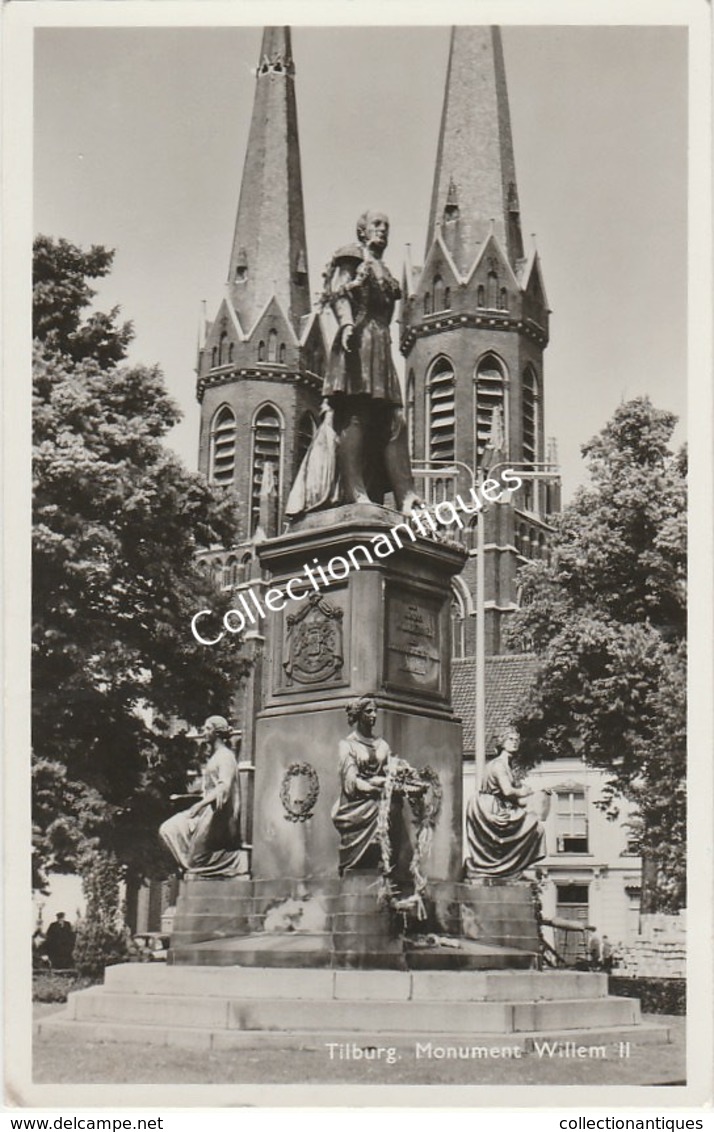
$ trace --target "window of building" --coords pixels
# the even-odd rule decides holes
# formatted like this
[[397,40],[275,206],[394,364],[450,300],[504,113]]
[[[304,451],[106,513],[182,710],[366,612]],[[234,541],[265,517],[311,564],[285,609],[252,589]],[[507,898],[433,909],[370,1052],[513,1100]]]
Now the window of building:
[[497,309],[499,292],[498,281],[498,275],[494,270],[488,272],[487,281],[487,306],[491,309]]
[[223,588],[231,588],[237,584],[238,578],[238,564],[237,559],[231,555],[223,565],[223,575],[222,580]]
[[431,296],[429,292],[425,292],[423,303],[424,309],[424,315],[429,315],[432,309],[431,304]]
[[230,341],[228,349],[228,363],[232,363],[234,359],[234,343]]
[[444,310],[451,310],[451,292],[449,287],[445,287],[444,292]]
[[277,521],[279,502],[281,495],[280,470],[281,464],[281,421],[277,409],[271,405],[265,405],[256,414],[253,424],[253,450],[251,480],[251,534],[257,528],[260,518],[261,491],[264,484],[269,491],[271,513],[267,516],[269,525],[274,534],[277,530]]
[[268,336],[268,354],[267,358],[268,362],[273,362],[277,361],[278,339],[277,331],[275,329],[271,329]]
[[279,357],[278,359],[280,364],[285,364],[286,360],[286,347],[285,343],[281,343],[279,349]]
[[258,345],[258,352],[257,356],[258,358],[258,362],[264,362],[266,353],[265,342],[261,340]]
[[412,369],[408,376],[406,388],[406,413],[408,441],[410,457],[415,459],[415,375]]
[[[540,410],[538,381],[535,371],[530,366],[524,371],[522,386],[522,459],[525,464],[534,464],[538,459],[539,414]],[[525,480],[523,492],[524,505],[529,511],[534,509],[536,498],[536,482]]]
[[641,890],[638,888],[629,888],[626,890],[627,904],[626,912],[627,936],[629,940],[633,940],[639,935],[640,931],[641,901]]
[[459,594],[454,593],[452,600],[450,609],[451,625],[451,654],[453,658],[463,658],[465,655],[465,613],[463,600]]
[[[589,890],[587,884],[565,883],[556,885],[556,917],[585,926],[589,924]],[[587,958],[587,936],[584,932],[555,929],[555,948],[570,966],[582,959]]]
[[233,484],[235,469],[237,426],[235,415],[228,405],[224,405],[218,411],[215,416],[211,427],[209,465],[209,482],[220,485],[228,485]]
[[556,851],[560,854],[585,854],[589,853],[587,807],[586,794],[584,788],[572,787],[556,788]]
[[220,335],[218,354],[218,365],[221,366],[227,361],[228,351],[227,333],[225,331]]
[[428,460],[451,461],[455,459],[455,386],[453,366],[447,358],[440,358],[433,365],[428,381]]
[[505,402],[505,380],[503,366],[495,356],[487,355],[479,362],[475,378],[474,398],[475,434],[478,462],[480,463],[485,449],[491,438],[494,411],[500,407],[504,428],[506,423]]
[[240,567],[240,581],[245,582],[250,579],[252,572],[252,556],[249,552],[242,556]]
[[483,285],[479,285],[477,289],[477,305],[480,309],[485,307],[485,290]]
[[218,355],[218,348],[215,346],[213,346],[211,352],[211,364],[214,369],[217,363]]
[[433,282],[434,308],[434,312],[440,311],[444,309],[444,289],[443,280],[440,275],[435,275]]
[[501,310],[508,311],[509,307],[508,298],[508,293],[506,288],[501,288],[500,292],[500,296],[499,307]]

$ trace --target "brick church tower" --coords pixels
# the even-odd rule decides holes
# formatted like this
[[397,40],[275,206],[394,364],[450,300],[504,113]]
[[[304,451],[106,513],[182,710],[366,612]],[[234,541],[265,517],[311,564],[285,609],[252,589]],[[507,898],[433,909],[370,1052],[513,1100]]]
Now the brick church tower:
[[[554,444],[545,449],[543,413],[543,353],[548,341],[548,305],[537,251],[524,253],[502,44],[499,28],[460,26],[452,30],[449,58],[423,269],[405,266],[400,347],[405,358],[407,410],[414,461],[458,461],[478,472],[489,442],[500,448],[502,461],[525,467],[555,458]],[[504,618],[517,606],[516,571],[525,560],[547,554],[547,514],[560,508],[556,489],[538,481],[526,482],[509,503],[492,505],[486,517],[485,532],[486,653],[502,653]],[[454,595],[454,656],[474,654],[473,619],[466,618],[474,598],[475,562],[471,557],[461,578],[465,585]],[[431,481],[431,493],[469,489],[470,477],[462,472],[456,485]]]
[[289,28],[265,28],[256,75],[256,90],[224,298],[213,321],[203,328],[197,364],[197,397],[201,405],[199,469],[210,482],[232,488],[239,497],[241,516],[241,547],[218,557],[218,569],[224,585],[234,585],[251,577],[252,546],[256,540],[274,535],[282,529],[283,509],[294,475],[312,437],[318,417],[326,344],[319,316],[311,311],[295,91],[295,73]]

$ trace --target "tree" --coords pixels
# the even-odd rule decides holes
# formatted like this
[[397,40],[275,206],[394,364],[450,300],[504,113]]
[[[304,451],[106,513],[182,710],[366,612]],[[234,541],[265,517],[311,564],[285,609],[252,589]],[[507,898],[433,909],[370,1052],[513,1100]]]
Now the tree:
[[510,647],[534,649],[541,661],[537,682],[521,722],[525,748],[553,758],[577,752],[590,764],[609,772],[606,801],[609,814],[616,816],[619,797],[635,803],[639,817],[639,843],[644,860],[643,907],[645,911],[682,907],[685,891],[686,773],[686,486],[685,453],[673,454],[668,445],[677,418],[655,408],[645,396],[620,406],[602,432],[582,448],[592,481],[554,521],[551,564],[531,563],[520,572],[522,607],[512,620],[509,633]]
[[113,253],[94,247],[87,255],[63,241],[54,243],[41,236],[36,242],[37,267],[34,375],[33,690],[33,808],[35,877],[40,884],[46,870],[70,871],[86,860],[88,847],[112,854],[123,870],[146,876],[161,871],[162,861],[154,830],[169,813],[168,794],[182,791],[196,750],[185,731],[214,711],[226,715],[247,665],[233,636],[212,647],[198,646],[189,629],[192,616],[203,608],[215,608],[218,618],[230,602],[196,566],[196,551],[237,540],[236,500],[230,491],[211,489],[199,476],[188,472],[161,441],[180,417],[157,368],[116,366],[115,359],[123,356],[129,331],[116,325],[116,313],[81,316],[91,294],[81,273],[95,277],[108,271]]

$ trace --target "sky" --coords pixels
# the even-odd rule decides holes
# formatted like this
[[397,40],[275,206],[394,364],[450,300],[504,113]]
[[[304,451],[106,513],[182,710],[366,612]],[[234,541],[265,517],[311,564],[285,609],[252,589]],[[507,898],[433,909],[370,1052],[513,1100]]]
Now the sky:
[[[558,439],[565,498],[585,476],[579,448],[605,424],[621,401],[643,393],[681,418],[674,440],[683,442],[687,367],[687,29],[653,26],[532,26],[505,26],[503,37],[522,221],[527,246],[534,232],[551,310],[551,337],[544,364],[546,434]],[[101,310],[117,303],[136,329],[129,360],[159,365],[185,416],[168,440],[192,469],[197,463],[199,406],[195,399],[196,347],[201,300],[213,318],[223,295],[251,113],[261,32],[258,27],[84,28],[36,28],[34,99],[34,230],[87,247],[97,243],[117,249],[112,274],[101,284],[96,302]],[[353,239],[355,218],[367,207],[387,211],[392,224],[386,262],[399,278],[407,242],[415,264],[423,259],[448,52],[448,27],[300,27],[292,29],[311,289],[319,293],[322,269],[335,248]]]

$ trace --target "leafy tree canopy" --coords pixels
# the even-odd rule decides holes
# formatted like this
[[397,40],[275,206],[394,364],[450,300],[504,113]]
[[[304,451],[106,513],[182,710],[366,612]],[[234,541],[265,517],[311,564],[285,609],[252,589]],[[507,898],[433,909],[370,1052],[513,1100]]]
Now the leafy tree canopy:
[[[185,738],[186,724],[194,726],[214,711],[227,715],[246,666],[235,637],[226,636],[214,647],[199,646],[190,632],[191,617],[202,608],[216,609],[218,618],[230,602],[196,566],[196,551],[237,541],[236,498],[229,492],[212,490],[200,476],[188,472],[161,441],[180,417],[157,368],[116,366],[113,359],[123,348],[126,328],[117,331],[114,316],[92,315],[83,325],[80,317],[91,293],[82,282],[82,270],[94,277],[108,270],[112,254],[99,247],[86,254],[65,242],[35,241],[40,263],[34,366],[33,717],[35,861],[38,881],[46,870],[75,868],[90,841],[142,875],[162,868],[154,830],[169,811],[168,794],[184,792],[187,768],[195,756],[195,745]],[[82,330],[102,324],[107,332],[100,340]]]
[[686,701],[686,462],[684,453],[674,454],[668,446],[677,418],[654,407],[646,396],[621,405],[601,433],[583,447],[591,481],[555,519],[551,563],[531,563],[521,571],[522,604],[509,629],[510,647],[535,650],[541,661],[538,681],[521,723],[525,749],[548,758],[580,753],[588,763],[609,772],[607,795],[611,814],[616,813],[618,796],[634,802],[639,813],[641,849],[647,863],[648,892],[642,896],[645,909],[680,907],[684,899],[686,771],[685,705]]

